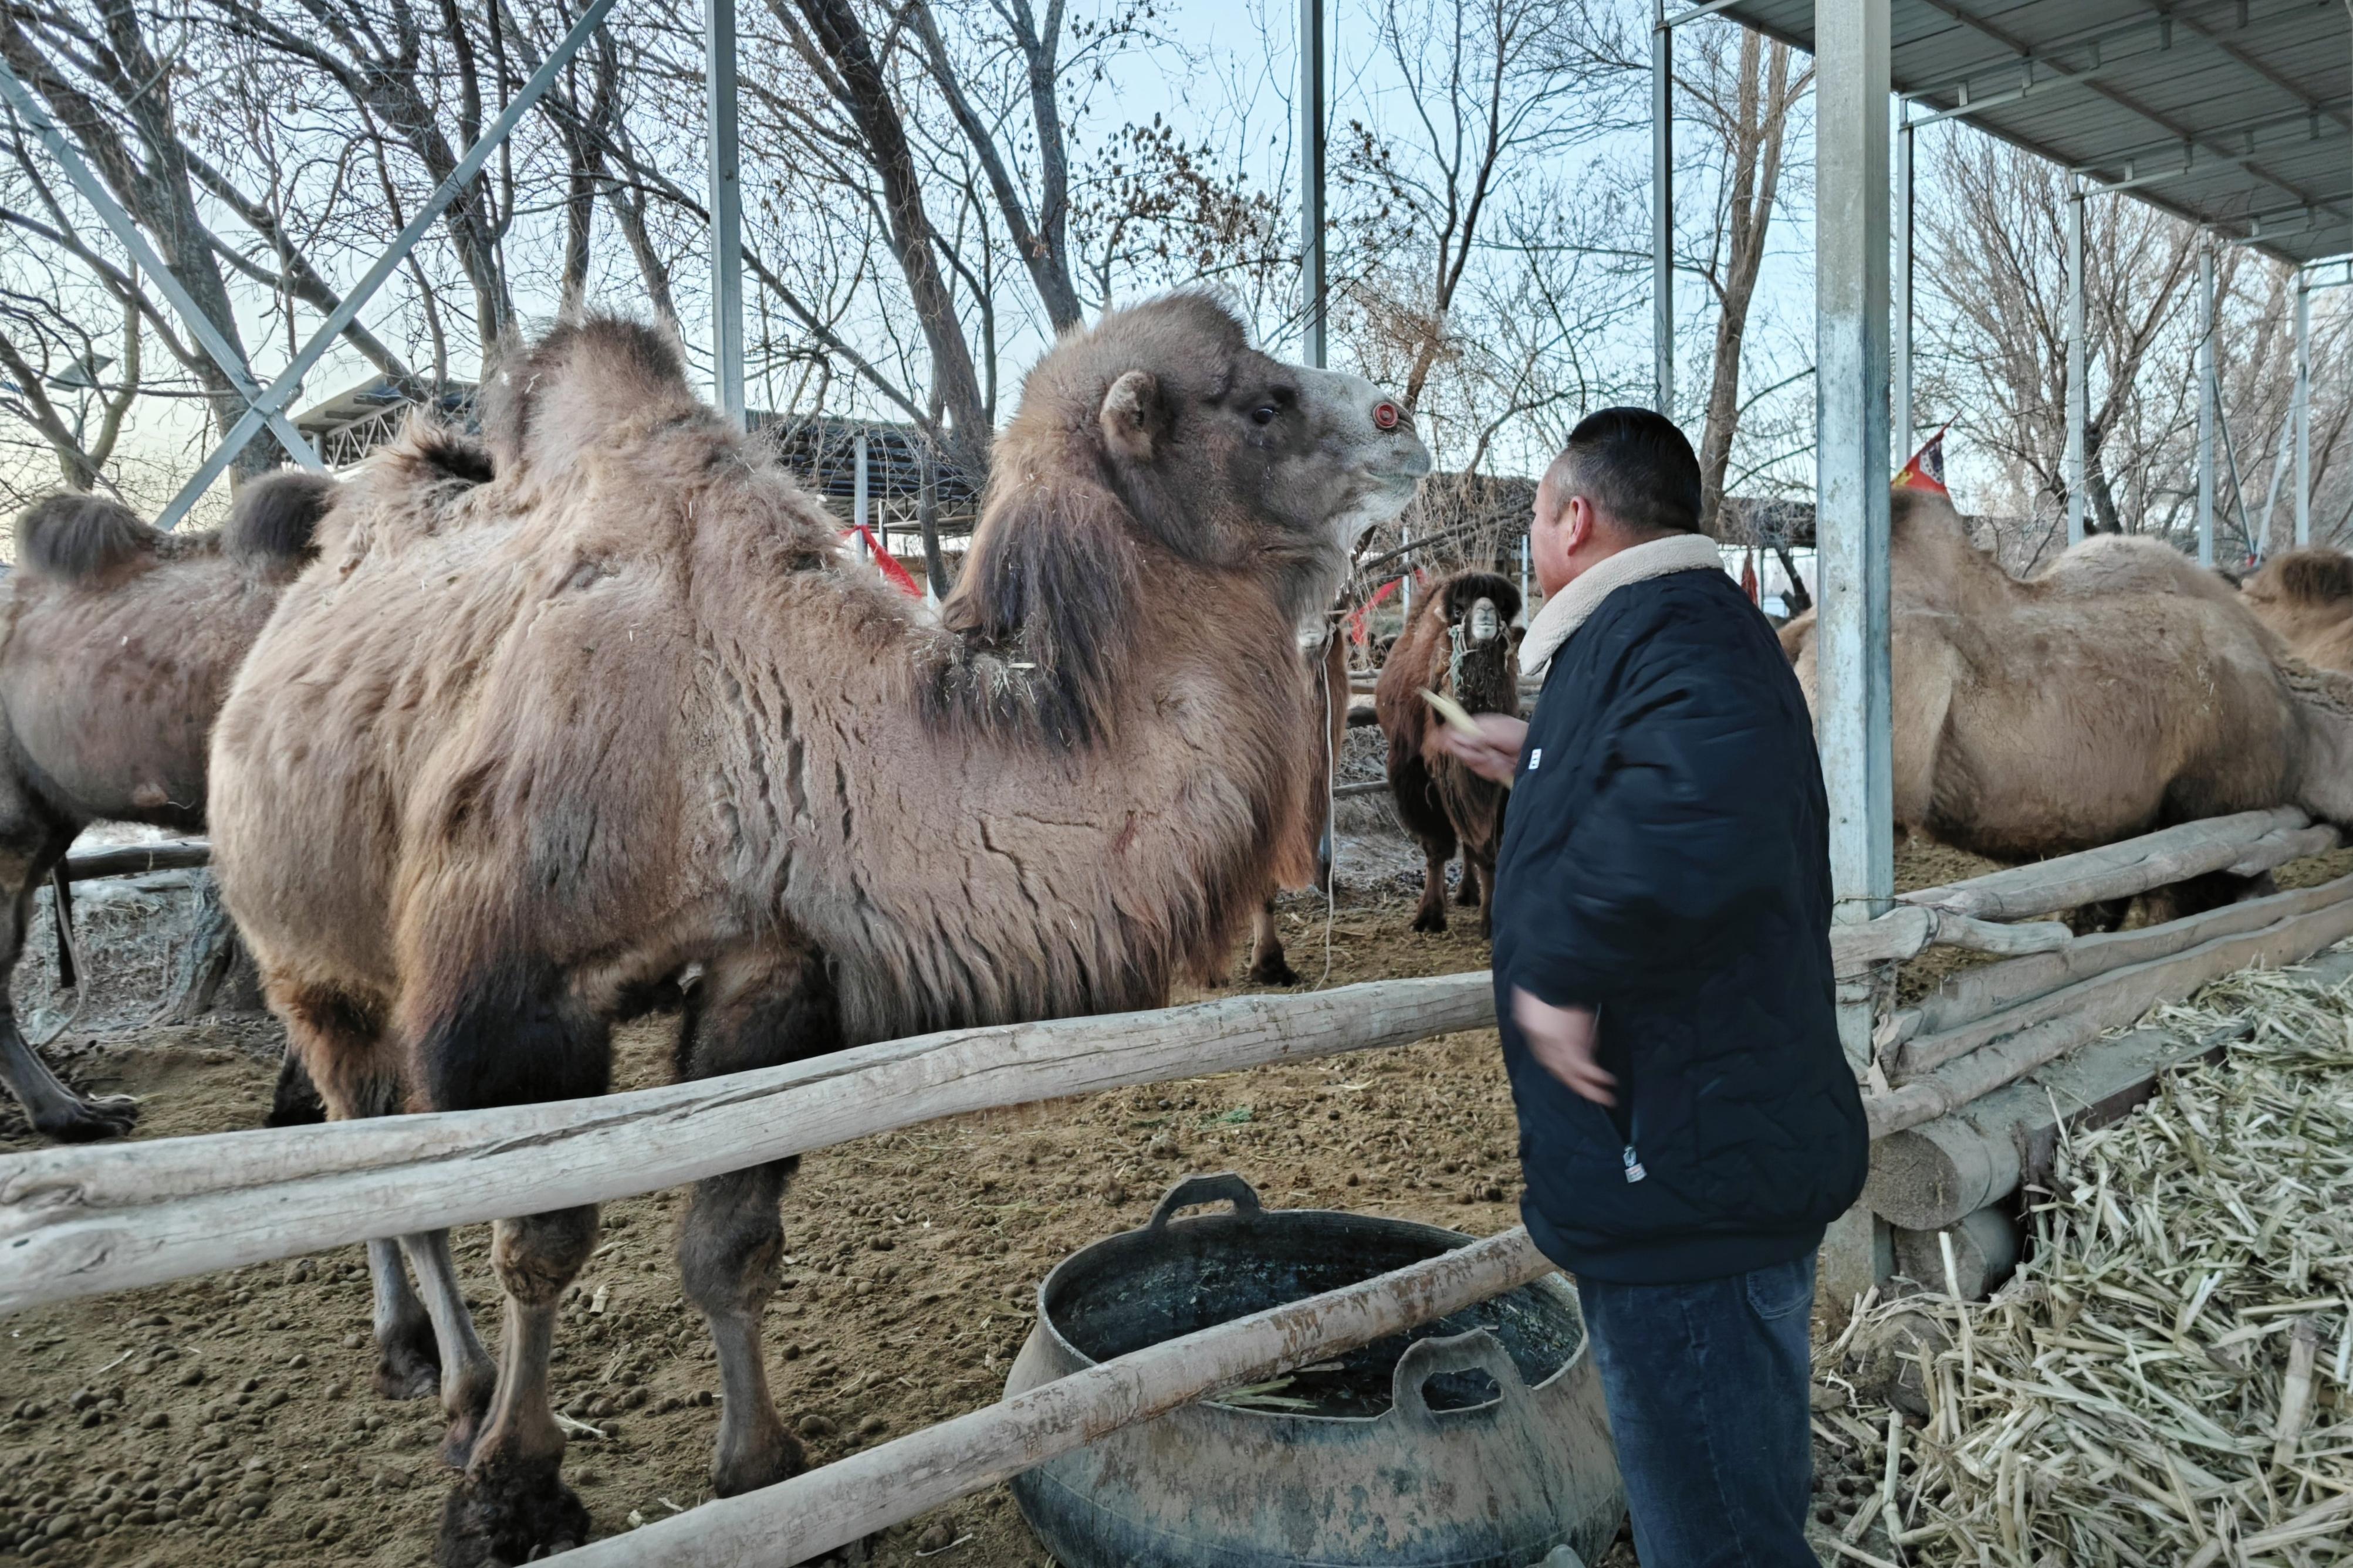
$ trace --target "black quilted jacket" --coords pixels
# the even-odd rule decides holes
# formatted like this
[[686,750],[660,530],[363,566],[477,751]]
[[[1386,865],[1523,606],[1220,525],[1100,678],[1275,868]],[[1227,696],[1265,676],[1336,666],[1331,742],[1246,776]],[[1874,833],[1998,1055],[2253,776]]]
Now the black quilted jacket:
[[[1519,1114],[1526,1223],[1544,1253],[1576,1273],[1620,1283],[1673,1283],[1726,1276],[1804,1256],[1861,1192],[1869,1155],[1863,1108],[1835,1035],[1826,803],[1807,708],[1768,624],[1725,574],[1694,570],[1634,583],[1612,592],[1554,657],[1518,766],[1498,866],[1493,963],[1505,1058]],[[1577,1097],[1532,1059],[1510,1016],[1514,986],[1552,1003],[1597,1008],[1601,1062],[1620,1081],[1614,1110]]]

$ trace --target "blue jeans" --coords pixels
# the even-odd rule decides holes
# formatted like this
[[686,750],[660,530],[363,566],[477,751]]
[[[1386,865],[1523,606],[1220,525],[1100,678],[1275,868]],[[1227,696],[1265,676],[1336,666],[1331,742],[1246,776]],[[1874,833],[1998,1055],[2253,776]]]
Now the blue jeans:
[[1810,1499],[1810,1322],[1814,1289],[1814,1258],[1720,1279],[1679,1285],[1620,1285],[1580,1278],[1580,1300],[1602,1384],[1642,1568],[1820,1568],[1803,1535]]

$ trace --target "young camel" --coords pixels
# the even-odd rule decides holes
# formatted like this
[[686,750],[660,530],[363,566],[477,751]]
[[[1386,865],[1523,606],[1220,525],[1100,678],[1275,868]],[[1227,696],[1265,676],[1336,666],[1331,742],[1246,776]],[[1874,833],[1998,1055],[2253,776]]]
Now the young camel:
[[[215,848],[225,896],[333,1115],[495,1107],[605,1090],[610,1021],[635,992],[699,964],[678,1055],[685,1077],[720,1075],[934,1028],[1161,1005],[1178,971],[1209,976],[1261,894],[1281,832],[1303,812],[1310,715],[1296,638],[1332,599],[1355,540],[1406,504],[1430,459],[1397,407],[1363,379],[1275,363],[1210,300],[1183,294],[1118,311],[1061,339],[1032,371],[996,459],[971,556],[936,627],[837,552],[834,522],[767,453],[698,401],[670,339],[612,319],[561,327],[492,378],[483,414],[497,477],[473,485],[427,439],[400,442],[362,476],[237,682],[216,735]],[[594,1248],[596,1209],[584,1206],[499,1223],[492,1258],[506,1300],[495,1387],[438,1238],[408,1238],[440,1342],[449,1457],[466,1467],[442,1510],[439,1560],[466,1566],[585,1540],[589,1521],[559,1475],[565,1440],[549,1407],[548,1363],[558,1301]],[[786,1161],[697,1183],[678,1244],[685,1294],[708,1318],[725,1394],[712,1479],[722,1495],[773,1483],[802,1464],[765,1387],[759,1324],[781,1255]]]
[[2331,549],[2302,548],[2275,555],[2245,583],[2241,593],[2251,610],[2304,661],[2320,668],[2353,673],[2353,556]]
[[313,527],[332,496],[332,479],[292,470],[256,480],[242,489],[220,531],[162,533],[116,501],[90,494],[59,493],[34,504],[16,522],[16,566],[0,584],[0,1078],[42,1136],[78,1142],[122,1134],[136,1121],[136,1104],[126,1097],[80,1098],[60,1083],[21,1035],[7,992],[28,927],[34,892],[82,829],[96,820],[137,822],[188,832],[205,826],[206,736],[230,679],[283,589],[310,557]]
[[[2080,545],[2035,579],[2018,581],[1977,549],[1946,498],[1902,488],[1894,492],[1891,540],[1894,806],[1898,829],[2013,863],[2099,846],[2179,822],[2253,808],[2294,804],[2319,820],[2353,827],[2353,680],[2295,661],[2221,579],[2153,543]],[[2152,900],[2168,917],[2263,888],[2263,879],[2197,879]],[[1780,634],[1810,702],[1816,694],[1814,617],[1807,615]]]
[[1435,586],[1384,661],[1376,691],[1377,714],[1388,742],[1388,778],[1399,818],[1426,851],[1425,886],[1411,929],[1434,932],[1447,929],[1445,870],[1459,845],[1464,859],[1457,903],[1481,909],[1480,935],[1488,936],[1494,861],[1500,844],[1507,791],[1469,772],[1437,744],[1440,723],[1420,693],[1427,689],[1449,695],[1470,712],[1519,712],[1517,647],[1521,631],[1510,625],[1520,610],[1521,596],[1512,582],[1495,574],[1466,571]]

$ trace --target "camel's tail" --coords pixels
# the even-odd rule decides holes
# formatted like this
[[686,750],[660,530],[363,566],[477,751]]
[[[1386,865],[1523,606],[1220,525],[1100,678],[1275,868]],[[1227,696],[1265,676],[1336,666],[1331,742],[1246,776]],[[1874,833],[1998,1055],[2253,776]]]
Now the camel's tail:
[[156,554],[165,537],[120,502],[92,494],[61,491],[35,503],[17,518],[16,531],[16,565],[24,572],[58,581],[79,581],[100,576],[140,557]]
[[288,468],[248,482],[239,490],[222,534],[223,548],[234,558],[268,563],[301,562],[313,553],[318,523],[332,505],[339,486],[331,476]]

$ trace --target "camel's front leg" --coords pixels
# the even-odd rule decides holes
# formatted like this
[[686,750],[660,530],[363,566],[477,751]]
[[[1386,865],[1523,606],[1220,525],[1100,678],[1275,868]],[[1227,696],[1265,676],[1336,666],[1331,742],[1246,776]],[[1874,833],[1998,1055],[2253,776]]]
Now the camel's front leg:
[[488,1563],[525,1563],[542,1549],[551,1553],[587,1541],[590,1522],[586,1508],[559,1477],[566,1439],[554,1419],[549,1388],[549,1364],[560,1298],[593,1252],[597,1227],[597,1208],[586,1205],[497,1223],[492,1258],[505,1293],[498,1381],[488,1415],[465,1472],[444,1503],[437,1556],[443,1568],[480,1568]]

